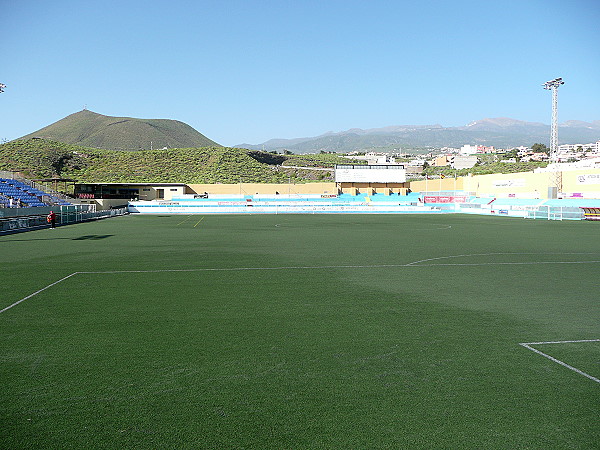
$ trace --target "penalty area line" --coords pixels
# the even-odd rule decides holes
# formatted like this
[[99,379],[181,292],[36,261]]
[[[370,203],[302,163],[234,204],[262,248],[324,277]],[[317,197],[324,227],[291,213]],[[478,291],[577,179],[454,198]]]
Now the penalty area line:
[[[206,272],[227,271],[231,272],[238,271],[264,271],[287,270],[312,270],[335,269],[368,269],[391,268],[427,268],[441,266],[479,266],[504,265],[525,265],[548,264],[593,264],[600,263],[600,260],[576,261],[542,261],[520,262],[499,262],[477,263],[444,263],[422,264],[425,262],[461,257],[503,255],[513,255],[509,253],[457,255],[420,260],[402,264],[347,265],[296,266],[262,267],[246,267],[212,268],[170,269],[128,270],[100,271],[80,271],[74,272],[46,286],[31,294],[0,310],[0,314],[73,276],[79,274],[113,274],[146,273]],[[203,221],[203,216],[194,226],[194,228]],[[186,222],[192,216],[190,216],[181,223]],[[530,350],[537,352],[534,348]]]
[[81,272],[74,272],[54,282],[31,294],[6,307],[0,311],[0,313],[4,313],[6,311],[23,302],[52,287]]
[[586,373],[568,364],[534,348],[530,345],[554,344],[573,343],[600,342],[600,339],[593,339],[589,340],[581,340],[559,341],[534,342],[526,343],[518,343],[527,349],[544,357],[579,374],[600,384],[600,379]]
[[390,268],[414,268],[450,266],[478,266],[501,265],[525,265],[548,264],[577,264],[600,263],[600,260],[591,260],[587,261],[543,261],[521,262],[501,262],[479,263],[448,263],[426,264],[416,264],[415,262],[404,264],[385,264],[363,265],[332,265],[310,266],[285,266],[263,267],[245,267],[201,268],[177,269],[158,269],[136,270],[92,271],[81,271],[76,273],[83,274],[116,274],[139,273],[198,272],[221,271],[263,271],[286,270],[311,270],[334,269],[367,269]]

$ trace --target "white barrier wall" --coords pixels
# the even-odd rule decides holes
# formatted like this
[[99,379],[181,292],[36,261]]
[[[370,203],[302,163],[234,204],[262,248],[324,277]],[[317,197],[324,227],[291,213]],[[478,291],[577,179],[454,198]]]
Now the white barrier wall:
[[141,201],[129,203],[128,211],[132,213],[157,214],[265,214],[340,213],[365,213],[369,214],[404,213],[438,213],[442,211],[438,208],[421,205],[415,206],[401,205],[397,202],[350,202],[336,203],[334,199],[330,202],[292,201],[251,201],[241,199],[237,200],[220,200],[209,201],[205,200],[159,201]]

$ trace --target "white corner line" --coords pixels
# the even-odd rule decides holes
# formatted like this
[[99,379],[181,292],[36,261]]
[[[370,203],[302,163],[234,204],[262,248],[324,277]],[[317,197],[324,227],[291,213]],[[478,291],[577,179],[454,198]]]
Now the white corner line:
[[590,340],[581,340],[559,341],[532,342],[528,343],[520,343],[518,344],[540,355],[573,371],[598,383],[600,383],[600,379],[592,376],[578,369],[532,347],[530,345],[553,344],[572,343],[595,342],[600,342],[600,339],[592,339]]
[[69,278],[79,273],[80,272],[74,272],[58,280],[27,296],[8,306],[1,310],[0,309],[0,313],[2,313],[27,300],[33,297],[51,287],[56,285]]

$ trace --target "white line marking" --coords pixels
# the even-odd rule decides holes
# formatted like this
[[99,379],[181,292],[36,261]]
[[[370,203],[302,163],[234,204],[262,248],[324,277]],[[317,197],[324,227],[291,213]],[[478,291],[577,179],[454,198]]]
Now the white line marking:
[[186,219],[181,222],[177,224],[175,225],[178,226],[184,223],[189,220],[192,216],[193,215],[189,215]]
[[[468,254],[445,256],[425,259],[412,262],[405,265],[409,266],[412,265],[416,265],[423,262],[446,259],[465,257],[482,256],[488,256],[511,255],[550,255],[554,254],[567,255],[565,254],[574,255],[583,255],[596,254],[594,253],[542,253],[544,254],[536,253],[513,253],[507,252],[505,253],[492,253],[472,254]],[[491,263],[494,264],[503,264],[501,263]],[[514,263],[517,264],[523,264],[521,263]],[[486,264],[491,264],[489,263],[483,263]]]
[[94,271],[78,272],[82,274],[108,274],[131,273],[149,273],[172,272],[192,272],[215,271],[263,271],[270,270],[309,270],[334,269],[338,268],[342,269],[347,268],[368,268],[405,267],[405,264],[391,264],[389,265],[342,265],[320,266],[291,266],[269,267],[248,267],[226,268],[206,268],[184,269],[164,269],[142,270],[103,271]]
[[551,264],[581,264],[596,263],[600,263],[600,260],[590,260],[588,261],[544,261],[522,262],[500,262],[478,263],[451,263],[429,264],[416,264],[412,263],[399,266],[402,267],[425,267],[448,266],[475,266],[498,265],[528,265]]
[[533,342],[523,343],[520,345],[534,345],[553,344],[574,343],[596,342],[600,342],[600,339],[588,339],[586,340],[573,340],[559,341],[555,341]]
[[[485,254],[468,254],[447,256],[425,259],[404,264],[353,265],[298,266],[262,267],[215,268],[175,269],[133,270],[99,271],[81,271],[75,272],[55,282],[50,284],[39,290],[5,308],[0,311],[2,313],[24,301],[69,278],[77,274],[124,274],[128,273],[195,272],[220,271],[241,271],[282,270],[308,270],[339,269],[364,269],[413,267],[456,266],[476,266],[499,265],[525,265],[548,264],[579,264],[600,263],[600,260],[580,261],[543,261],[521,262],[500,262],[478,263],[450,263],[428,264],[418,264],[423,262],[463,257],[480,256],[507,255],[549,255],[554,254],[567,255],[564,253],[548,253],[544,254],[534,253],[487,253]],[[596,254],[594,253],[569,253],[573,255]]]
[[530,346],[532,345],[551,344],[573,343],[592,342],[600,342],[600,339],[593,339],[589,340],[582,340],[560,341],[533,342],[529,343],[520,343],[518,344],[536,353],[545,357],[550,360],[563,366],[600,384],[600,379],[596,378],[570,365],[536,349]]
[[479,263],[450,263],[413,265],[413,263],[405,264],[356,265],[340,265],[318,266],[291,266],[269,267],[248,267],[226,268],[206,268],[184,269],[164,269],[142,270],[101,271],[83,271],[77,273],[86,274],[107,274],[130,273],[149,273],[172,272],[192,272],[215,271],[243,271],[280,270],[295,270],[344,269],[381,268],[422,267],[453,266],[475,266],[498,265],[525,265],[548,264],[575,264],[600,263],[600,260],[593,260],[589,261],[558,261],[516,262],[501,262]]
[[42,292],[51,287],[56,285],[65,280],[81,272],[74,272],[67,276],[46,286],[39,290],[29,295],[1,310],[0,309],[0,313],[2,313],[6,311],[32,297]]

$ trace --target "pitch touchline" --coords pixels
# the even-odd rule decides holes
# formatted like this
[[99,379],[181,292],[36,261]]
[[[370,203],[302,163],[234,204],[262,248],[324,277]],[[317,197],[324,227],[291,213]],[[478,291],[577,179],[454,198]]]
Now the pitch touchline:
[[600,342],[600,339],[591,339],[587,340],[579,340],[557,341],[536,342],[524,343],[520,343],[518,344],[544,357],[569,369],[594,381],[600,384],[600,379],[592,376],[570,365],[536,349],[530,346],[533,345],[552,344],[575,343],[596,342]]

